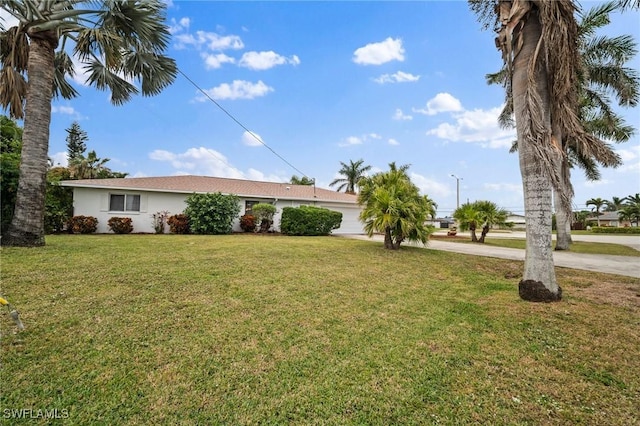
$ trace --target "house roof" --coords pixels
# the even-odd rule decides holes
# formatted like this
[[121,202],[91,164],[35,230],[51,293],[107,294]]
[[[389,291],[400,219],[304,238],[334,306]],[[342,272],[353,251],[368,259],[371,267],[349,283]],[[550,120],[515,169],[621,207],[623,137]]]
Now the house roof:
[[285,183],[257,181],[204,176],[182,175],[180,176],[152,177],[71,180],[59,182],[62,186],[84,188],[93,188],[119,190],[182,193],[199,193],[220,192],[226,194],[233,194],[245,198],[270,198],[305,201],[319,201],[357,204],[357,196],[307,185],[296,185]]
[[596,220],[598,219],[602,221],[618,221],[619,219],[619,211],[603,211],[605,212],[600,212],[599,216],[595,214],[595,213],[588,217],[589,220]]

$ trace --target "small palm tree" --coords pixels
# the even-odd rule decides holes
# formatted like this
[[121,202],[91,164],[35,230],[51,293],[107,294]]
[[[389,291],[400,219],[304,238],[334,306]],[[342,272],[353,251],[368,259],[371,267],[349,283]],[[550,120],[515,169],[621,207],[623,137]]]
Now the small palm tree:
[[509,212],[498,207],[494,202],[488,201],[476,201],[474,204],[475,209],[479,212],[480,221],[482,224],[482,229],[481,236],[478,242],[483,244],[485,241],[485,237],[493,226],[505,226]]
[[13,220],[7,234],[2,237],[2,244],[26,246],[44,245],[44,215],[47,162],[52,97],[60,96],[69,100],[79,94],[66,79],[76,73],[70,52],[88,73],[87,83],[101,90],[110,90],[113,105],[121,105],[140,92],[145,96],[156,95],[173,82],[177,74],[176,62],[162,54],[169,45],[170,33],[164,22],[165,3],[161,0],[127,1],[63,0],[51,1],[13,0],[0,2],[1,8],[19,20],[18,25],[7,29],[0,20],[0,105],[9,110],[13,118],[24,119],[24,130],[20,179]]
[[461,231],[470,231],[471,241],[476,243],[478,240],[476,233],[477,226],[481,221],[480,213],[477,209],[474,203],[464,203],[454,211],[453,216],[459,226]]
[[293,175],[290,180],[291,185],[304,185],[311,186],[315,184],[315,182],[313,178],[309,178],[306,176],[298,177],[297,175]]
[[346,165],[344,162],[340,162],[342,168],[337,172],[344,177],[335,179],[328,185],[331,187],[338,185],[337,191],[339,192],[345,190],[346,193],[355,194],[360,181],[364,177],[366,172],[370,170],[371,166],[364,166],[364,160],[361,159],[355,162],[351,160]]
[[586,201],[586,206],[594,206],[594,209],[597,216],[597,225],[600,226],[599,215],[600,217],[600,210],[605,204],[606,206],[606,201],[601,198],[593,198]]
[[365,225],[364,229],[370,237],[376,232],[384,232],[384,247],[388,249],[397,250],[403,241],[419,242],[426,244],[433,228],[425,224],[428,217],[434,217],[436,206],[428,196],[419,194],[419,189],[411,181],[406,172],[408,165],[397,168],[393,162],[388,172],[378,173],[371,177],[361,179],[361,191],[358,197],[358,201],[363,207],[360,218]]

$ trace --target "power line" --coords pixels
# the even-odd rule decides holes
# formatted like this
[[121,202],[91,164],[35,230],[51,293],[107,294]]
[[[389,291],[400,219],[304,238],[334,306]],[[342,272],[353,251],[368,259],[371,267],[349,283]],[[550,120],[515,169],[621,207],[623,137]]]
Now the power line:
[[185,78],[200,92],[214,104],[237,124],[253,137],[253,138],[264,146],[276,156],[285,163],[300,174],[305,177],[312,179],[293,165],[269,146],[250,130],[237,119],[229,112],[216,101],[204,90],[189,77],[181,70],[177,67],[177,71]]

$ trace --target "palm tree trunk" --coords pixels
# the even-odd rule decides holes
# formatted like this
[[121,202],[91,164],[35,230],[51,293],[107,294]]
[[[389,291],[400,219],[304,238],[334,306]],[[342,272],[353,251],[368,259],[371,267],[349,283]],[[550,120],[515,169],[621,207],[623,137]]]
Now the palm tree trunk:
[[49,134],[51,114],[51,103],[54,74],[54,50],[57,44],[56,38],[47,33],[48,37],[41,38],[37,35],[31,37],[27,74],[28,78],[28,89],[25,108],[25,117],[19,181],[13,218],[7,234],[2,240],[2,245],[22,246],[27,247],[44,245],[44,216]]
[[476,234],[476,227],[475,225],[471,225],[470,227],[471,241],[474,242],[478,242],[478,240]]
[[554,202],[556,217],[556,244],[555,251],[570,250],[570,244],[572,243],[571,234],[571,218],[561,206],[560,196],[557,191],[554,191]]
[[487,225],[488,226],[483,226],[480,239],[478,241],[479,243],[483,243],[485,242],[485,238],[489,231],[489,226]]
[[[552,248],[552,186],[550,177],[543,166],[545,161],[540,154],[542,150],[538,144],[551,144],[551,124],[550,99],[547,75],[544,66],[537,66],[532,70],[528,69],[536,54],[536,48],[541,37],[542,30],[537,10],[531,10],[525,19],[522,31],[522,45],[513,62],[512,86],[514,109],[517,126],[519,160],[523,184],[526,227],[526,251],[523,277],[519,284],[519,294],[522,299],[532,301],[546,301],[561,300],[561,290],[556,281]],[[545,58],[538,57],[536,61],[541,61]],[[530,71],[535,73],[530,79]]]

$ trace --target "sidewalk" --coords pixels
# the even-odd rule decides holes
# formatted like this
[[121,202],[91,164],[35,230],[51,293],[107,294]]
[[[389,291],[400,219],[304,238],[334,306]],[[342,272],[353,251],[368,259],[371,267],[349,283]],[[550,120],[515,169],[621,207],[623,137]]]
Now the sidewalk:
[[[636,257],[589,254],[582,254],[562,251],[558,252],[553,252],[555,266],[606,273],[640,278],[640,258]],[[474,255],[524,261],[525,250],[509,248],[489,246],[478,244],[456,243],[437,240],[430,240],[425,248]],[[374,235],[371,239],[365,235],[348,234],[342,237],[379,242],[383,241],[383,235]],[[418,248],[424,246],[417,244]]]

